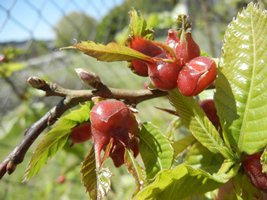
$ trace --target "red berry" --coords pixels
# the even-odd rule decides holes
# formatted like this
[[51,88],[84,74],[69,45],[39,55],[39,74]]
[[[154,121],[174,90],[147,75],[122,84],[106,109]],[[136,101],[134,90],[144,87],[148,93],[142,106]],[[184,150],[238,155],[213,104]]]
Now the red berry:
[[90,139],[91,137],[91,126],[89,122],[85,123],[84,123],[77,126],[73,128],[70,136],[71,140],[74,144],[77,143],[82,143]]
[[200,102],[200,106],[201,106],[205,113],[208,118],[216,128],[217,130],[220,126],[220,123],[219,118],[217,114],[217,112],[214,101],[211,99],[206,99],[208,100],[204,100]]
[[177,82],[177,86],[179,90],[183,95],[188,96],[194,96],[198,94],[208,87],[211,83],[215,80],[217,72],[216,65],[215,61],[209,58],[200,56],[200,57],[195,58],[193,59],[183,67],[178,76]]
[[255,154],[247,156],[243,162],[243,167],[252,184],[257,188],[261,190],[267,191],[267,174],[262,172],[262,166],[260,162],[261,153],[255,153]]
[[177,60],[181,63],[178,63],[183,66],[191,60],[196,57],[200,56],[200,49],[198,45],[193,39],[190,32],[186,32],[184,38],[180,38],[180,40],[177,44],[175,49],[176,53]]
[[64,175],[60,175],[59,177],[58,175],[56,182],[59,184],[63,184],[66,180],[65,176]]
[[180,40],[178,37],[178,32],[174,30],[170,29],[169,31],[168,29],[168,34],[166,42],[168,46],[170,46],[174,51],[176,48],[176,47],[178,44]]
[[[154,57],[162,53],[163,51],[162,49],[153,43],[153,41],[144,39],[145,38],[139,37],[134,37],[130,42],[130,48],[131,48],[140,52],[144,54],[149,56]],[[147,65],[146,63],[138,60],[134,60],[131,62],[131,66],[130,66],[135,73],[141,76],[148,76],[148,72]]]
[[150,64],[148,65],[149,71],[149,76],[151,81],[155,87],[161,90],[170,90],[175,88],[177,83],[177,78],[181,67],[175,62],[169,62],[159,61],[154,64]]
[[175,50],[177,61],[179,65],[183,66],[187,63],[192,59],[196,57],[200,56],[200,49],[197,43],[194,41],[190,32],[184,32],[184,37],[183,35],[180,39],[179,37],[179,33],[180,35],[182,34],[177,31],[173,30],[169,30],[168,33],[167,41],[166,41],[168,46],[169,46]]
[[100,156],[101,150],[106,148],[108,144],[112,141],[113,143],[109,154],[112,159],[114,163],[117,167],[124,163],[124,156],[125,148],[130,148],[133,152],[136,157],[139,151],[139,150],[137,145],[132,145],[132,141],[134,141],[136,136],[138,133],[138,125],[136,120],[134,116],[130,110],[123,102],[116,100],[104,100],[106,101],[101,101],[94,106],[92,110],[90,115],[92,131],[92,135],[94,142],[97,162],[101,165],[102,163]]

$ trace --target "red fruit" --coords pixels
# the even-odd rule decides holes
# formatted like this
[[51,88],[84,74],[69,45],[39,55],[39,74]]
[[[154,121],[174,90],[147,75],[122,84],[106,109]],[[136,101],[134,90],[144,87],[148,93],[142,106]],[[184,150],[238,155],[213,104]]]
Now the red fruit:
[[77,126],[73,128],[70,136],[71,140],[74,144],[77,143],[82,143],[90,139],[91,137],[91,126],[89,122],[85,123],[84,123]]
[[177,45],[178,45],[178,44],[180,40],[178,37],[178,32],[174,30],[170,30],[172,29],[168,30],[168,34],[166,42],[168,46],[169,46],[175,50]]
[[194,96],[198,94],[208,87],[211,83],[215,80],[217,72],[216,65],[215,61],[209,58],[200,56],[200,57],[195,58],[189,62],[186,66],[183,67],[178,76],[177,82],[177,86],[179,90],[183,95],[188,96]]
[[181,68],[176,62],[169,62],[159,61],[154,64],[150,64],[148,65],[149,71],[149,76],[151,81],[155,87],[161,90],[170,90],[175,88],[177,83],[177,79],[179,72]]
[[176,46],[176,48],[175,48],[177,60],[181,63],[178,63],[183,66],[191,60],[196,57],[200,56],[200,49],[197,43],[194,41],[190,32],[185,32],[185,36],[184,38],[180,38],[180,40]]
[[[130,48],[131,48],[140,52],[144,54],[149,56],[154,57],[162,53],[163,51],[162,49],[153,43],[153,41],[144,39],[145,38],[139,37],[134,37],[130,42]],[[138,60],[134,60],[131,62],[131,66],[130,66],[135,73],[141,76],[148,76],[148,72],[147,65],[146,63]]]
[[103,162],[100,157],[101,150],[106,148],[111,141],[112,144],[109,155],[113,160],[114,163],[117,167],[124,163],[124,156],[125,148],[129,148],[133,151],[135,156],[137,156],[139,150],[137,145],[131,145],[136,138],[135,138],[138,133],[138,125],[136,120],[134,116],[130,110],[123,102],[116,100],[104,100],[106,101],[101,101],[94,106],[92,110],[90,115],[92,131],[92,136],[94,141],[96,157],[97,162],[101,165]]
[[[167,41],[167,45],[174,49],[176,53],[176,57],[179,65],[183,66],[187,63],[192,59],[196,57],[200,56],[200,49],[197,43],[194,41],[190,32],[187,32],[183,31],[184,35],[183,35],[177,31],[173,30],[169,30],[168,33]],[[179,38],[179,33],[181,36],[181,38]]]
[[217,112],[214,101],[211,99],[206,99],[208,100],[204,100],[200,102],[200,105],[204,111],[206,115],[212,123],[216,128],[217,130],[220,126],[220,123],[219,118],[217,114]]
[[257,188],[261,190],[263,190],[267,192],[267,174],[262,172],[262,166],[260,162],[261,153],[255,153],[255,154],[247,156],[243,162],[243,167],[252,184]]
[[60,175],[59,177],[58,175],[56,182],[59,184],[63,184],[66,180],[65,176],[64,175]]

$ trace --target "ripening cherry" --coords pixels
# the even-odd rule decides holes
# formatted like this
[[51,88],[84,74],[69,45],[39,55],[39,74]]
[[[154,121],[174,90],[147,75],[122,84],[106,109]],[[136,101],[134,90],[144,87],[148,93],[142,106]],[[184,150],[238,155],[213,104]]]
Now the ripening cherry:
[[217,73],[216,64],[214,60],[210,58],[201,56],[193,59],[183,67],[178,76],[177,82],[177,86],[179,90],[183,95],[188,96],[194,96],[198,94],[208,87],[215,80]]
[[175,48],[177,60],[181,62],[179,63],[183,66],[184,65],[194,58],[200,56],[200,49],[197,43],[194,41],[190,32],[185,32],[185,36],[180,38],[180,40],[176,46],[176,48]]
[[176,47],[180,40],[178,37],[178,32],[174,30],[170,29],[168,31],[167,41],[166,39],[166,44],[174,50],[176,49]]
[[[144,39],[145,38],[139,37],[134,37],[134,38],[130,40],[130,42],[129,47],[142,53],[149,56],[154,57],[162,53],[163,51],[162,49],[153,43],[153,41]],[[130,66],[131,68],[134,72],[135,73],[141,76],[148,76],[148,70],[147,65],[145,62],[138,60],[134,60],[132,61]]]
[[261,153],[256,153],[252,155],[248,155],[244,160],[242,164],[244,169],[252,184],[257,188],[266,192],[267,192],[267,173],[263,173],[262,170],[262,166],[260,161]]
[[111,141],[112,144],[109,155],[113,160],[114,163],[117,167],[124,163],[124,156],[125,148],[129,148],[133,151],[135,157],[139,152],[138,145],[136,144],[132,145],[133,141],[136,141],[136,137],[139,131],[137,122],[134,115],[130,110],[123,102],[116,100],[105,100],[101,101],[94,106],[90,114],[91,125],[92,129],[92,135],[95,147],[96,159],[100,166],[103,162],[100,157],[101,150],[106,148]]
[[168,33],[167,42],[166,40],[167,45],[171,47],[175,51],[176,55],[177,61],[179,64],[179,65],[183,66],[191,60],[196,57],[200,56],[200,49],[198,45],[193,39],[191,33],[192,32],[181,31],[169,30]]
[[73,144],[78,143],[82,143],[90,139],[91,139],[91,127],[90,122],[86,122],[86,123],[81,124],[73,128],[70,135],[70,138]]
[[204,100],[200,102],[200,105],[203,110],[208,118],[216,128],[217,130],[220,126],[220,123],[219,118],[217,114],[217,112],[214,101],[215,100],[209,99],[205,100]]
[[178,75],[181,68],[176,62],[170,62],[158,61],[153,64],[149,64],[148,66],[149,72],[149,76],[152,83],[155,87],[161,90],[170,90],[176,88]]

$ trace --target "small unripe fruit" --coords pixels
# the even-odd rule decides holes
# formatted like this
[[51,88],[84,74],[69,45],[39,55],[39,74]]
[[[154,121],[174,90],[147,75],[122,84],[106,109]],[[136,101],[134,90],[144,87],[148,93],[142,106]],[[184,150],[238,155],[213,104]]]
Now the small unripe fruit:
[[176,62],[169,62],[159,61],[154,64],[150,64],[148,65],[149,71],[149,76],[152,83],[155,87],[161,90],[170,90],[175,88],[177,83],[177,79],[179,72],[181,68]]
[[217,73],[216,65],[215,61],[207,57],[201,57],[201,56],[193,59],[183,67],[178,76],[177,82],[177,86],[179,90],[183,95],[188,96],[194,96],[198,94],[208,87],[215,80]]
[[176,53],[177,60],[181,62],[179,63],[183,66],[184,65],[194,58],[200,56],[200,49],[197,43],[194,41],[190,32],[186,32],[184,38],[180,38],[180,40],[178,44],[177,44],[175,49]]
[[[168,46],[169,46],[175,51],[178,64],[182,66],[183,66],[191,60],[196,57],[200,56],[200,49],[197,43],[194,41],[190,32],[184,32],[184,36],[180,34],[182,33],[174,30],[169,30],[168,33],[167,41],[166,42]],[[181,37],[180,39],[179,37],[179,33]]]
[[260,161],[261,153],[256,153],[252,155],[248,155],[244,160],[242,164],[244,169],[252,184],[257,188],[266,192],[267,192],[267,174],[262,172],[262,166]]
[[64,175],[59,175],[61,176],[58,176],[56,181],[58,184],[62,184],[65,183],[66,179]]
[[170,29],[169,31],[168,29],[168,34],[166,42],[168,46],[172,48],[174,51],[176,48],[176,47],[178,44],[180,40],[178,37],[178,32],[174,30]]
[[[133,37],[135,38],[131,39],[129,46],[133,49],[138,51],[144,54],[149,56],[154,57],[162,53],[163,51],[162,49],[153,43],[153,41],[144,39],[145,38],[139,37]],[[144,62],[139,60],[133,60],[130,66],[135,73],[141,76],[148,76],[148,72],[147,63]]]
[[89,122],[85,123],[84,123],[77,126],[73,128],[71,133],[70,138],[73,144],[78,143],[82,143],[90,139],[91,137],[91,126]]
[[208,118],[216,128],[217,130],[220,126],[220,123],[219,118],[217,114],[217,112],[214,101],[211,99],[206,99],[208,100],[204,100],[200,102],[200,105],[203,110]]
[[133,151],[135,157],[139,152],[138,145],[132,145],[133,142],[139,131],[137,122],[133,114],[129,108],[122,102],[117,100],[104,100],[96,104],[91,111],[90,116],[92,131],[92,135],[94,143],[97,162],[101,165],[103,161],[101,160],[100,156],[101,150],[106,148],[109,143],[112,142],[112,145],[109,156],[113,159],[115,166],[118,167],[124,163],[124,156],[125,148],[129,148]]

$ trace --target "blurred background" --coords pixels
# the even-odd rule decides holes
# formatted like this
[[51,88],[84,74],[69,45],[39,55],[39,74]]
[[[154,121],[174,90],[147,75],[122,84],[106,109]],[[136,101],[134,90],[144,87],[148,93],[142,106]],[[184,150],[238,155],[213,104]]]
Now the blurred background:
[[[59,84],[67,88],[76,89],[86,88],[74,72],[74,68],[82,68],[99,74],[102,80],[111,87],[135,89],[143,88],[148,79],[138,77],[129,70],[126,63],[122,62],[107,63],[97,61],[80,53],[69,51],[58,51],[60,47],[68,46],[78,41],[85,40],[92,40],[102,43],[107,43],[111,41],[122,42],[127,35],[129,20],[128,11],[134,8],[141,11],[147,20],[149,26],[154,28],[157,40],[165,41],[168,29],[175,28],[175,19],[178,14],[189,14],[193,24],[193,36],[203,51],[214,57],[220,56],[224,32],[227,25],[237,13],[241,9],[247,5],[248,0],[132,0],[6,0],[0,0],[0,54],[5,55],[8,62],[0,65],[0,159],[3,160],[22,138],[24,130],[40,117],[60,99],[55,97],[43,97],[43,93],[32,89],[27,85],[26,81],[29,76],[37,76]],[[23,164],[21,164],[12,176],[5,176],[0,182],[0,200],[57,199],[86,199],[85,190],[80,180],[80,164],[91,144],[87,144],[74,147],[71,151],[67,150],[59,152],[41,171],[37,176],[27,183],[21,183],[24,171],[34,148],[30,149]],[[140,110],[139,116],[142,121],[151,121],[157,124],[164,133],[173,117],[154,108],[154,106],[169,108],[168,99],[161,98],[143,103],[138,106]],[[112,169],[113,175],[111,192],[106,199],[129,199],[134,191],[134,181],[127,173],[125,167],[117,169]],[[266,7],[265,0],[258,2]]]

